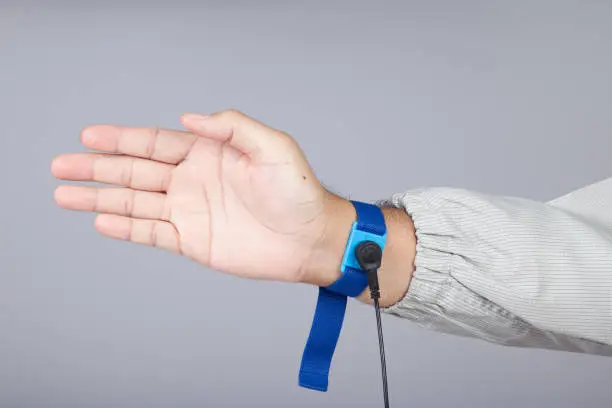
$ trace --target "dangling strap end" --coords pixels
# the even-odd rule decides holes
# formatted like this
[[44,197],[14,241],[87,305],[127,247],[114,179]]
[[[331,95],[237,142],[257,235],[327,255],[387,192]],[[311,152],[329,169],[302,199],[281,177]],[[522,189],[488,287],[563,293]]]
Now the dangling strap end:
[[306,370],[300,370],[299,377],[299,386],[309,389],[324,392],[326,392],[328,388],[328,373],[313,372]]

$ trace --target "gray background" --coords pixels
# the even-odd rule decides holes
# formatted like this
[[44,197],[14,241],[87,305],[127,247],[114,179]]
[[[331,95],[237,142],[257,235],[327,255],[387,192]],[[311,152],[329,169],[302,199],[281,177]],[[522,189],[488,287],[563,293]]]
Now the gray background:
[[[369,307],[352,302],[334,363],[328,394],[297,388],[297,372],[317,293],[312,287],[241,280],[210,271],[172,254],[102,238],[92,228],[93,215],[61,211],[51,197],[56,183],[48,170],[53,155],[79,150],[79,129],[93,123],[178,127],[181,112],[238,108],[297,137],[322,180],[335,191],[363,200],[374,200],[416,186],[451,186],[545,200],[611,175],[612,87],[612,6],[607,1],[452,2],[281,2],[117,3],[1,3],[0,10],[0,179],[0,407],[93,407],[382,406],[374,315]],[[392,406],[414,407],[611,407],[612,359],[557,352],[514,349],[420,330],[408,321],[384,315]],[[354,165],[372,159],[381,160],[374,165]]]

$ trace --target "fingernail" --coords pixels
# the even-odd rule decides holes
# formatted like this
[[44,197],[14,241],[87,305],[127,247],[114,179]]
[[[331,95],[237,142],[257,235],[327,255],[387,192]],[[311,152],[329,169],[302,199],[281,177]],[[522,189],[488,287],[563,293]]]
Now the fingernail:
[[87,128],[82,131],[81,136],[81,141],[86,144],[90,144],[95,142],[97,138],[95,132],[93,132],[91,128]]
[[199,121],[207,119],[210,116],[201,114],[193,113],[187,113],[183,115],[184,119]]

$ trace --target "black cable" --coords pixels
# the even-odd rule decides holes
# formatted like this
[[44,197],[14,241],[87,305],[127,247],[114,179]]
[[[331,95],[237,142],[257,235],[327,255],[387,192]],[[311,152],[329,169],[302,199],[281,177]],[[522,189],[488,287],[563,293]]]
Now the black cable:
[[384,404],[385,408],[389,408],[388,386],[387,381],[387,375],[384,345],[381,317],[380,311],[379,300],[374,298],[374,304],[376,315],[378,333],[380,356],[381,362],[382,378],[383,388]]
[[366,271],[371,298],[373,299],[376,316],[380,354],[383,389],[384,407],[389,408],[389,402],[387,378],[385,354],[379,301],[380,293],[378,278],[378,270],[382,261],[382,250],[379,245],[372,241],[364,241],[357,246],[355,250],[355,255],[361,267]]

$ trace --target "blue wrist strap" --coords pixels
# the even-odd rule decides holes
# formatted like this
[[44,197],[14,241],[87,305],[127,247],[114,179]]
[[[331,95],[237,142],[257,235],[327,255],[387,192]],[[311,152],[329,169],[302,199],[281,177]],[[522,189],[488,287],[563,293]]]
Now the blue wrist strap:
[[299,376],[299,386],[320,391],[327,391],[329,370],[337,342],[340,335],[346,309],[347,297],[355,297],[359,295],[367,288],[368,284],[366,273],[360,267],[355,257],[355,249],[358,244],[366,240],[376,242],[383,250],[386,240],[386,226],[382,212],[378,206],[356,201],[351,201],[356,210],[357,218],[352,226],[342,262],[341,269],[342,275],[337,281],[327,287],[320,287],[318,298],[312,325],[302,358]]

